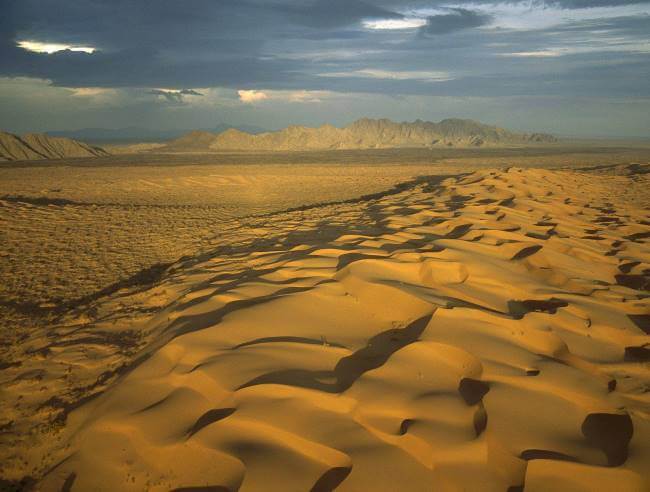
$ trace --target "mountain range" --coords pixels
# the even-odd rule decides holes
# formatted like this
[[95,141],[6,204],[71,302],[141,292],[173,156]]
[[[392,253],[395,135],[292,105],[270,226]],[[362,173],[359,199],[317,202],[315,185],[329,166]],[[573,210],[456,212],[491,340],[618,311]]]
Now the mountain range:
[[539,133],[528,134],[516,133],[498,127],[464,119],[446,119],[437,123],[418,120],[411,122],[397,123],[387,119],[374,119],[362,118],[346,127],[338,128],[328,124],[317,128],[298,126],[290,126],[280,131],[252,134],[236,129],[229,129],[218,134],[202,131],[193,131],[156,150],[163,152],[208,152],[231,151],[296,151],[344,149],[462,147],[528,145],[555,142],[556,138],[551,135]]
[[[558,141],[552,135],[540,133],[518,133],[471,120],[459,119],[446,119],[437,123],[418,120],[411,122],[396,123],[387,119],[374,119],[362,118],[343,128],[325,125],[316,128],[294,125],[278,131],[256,133],[257,127],[250,127],[248,131],[224,125],[212,131],[195,130],[165,143],[157,144],[142,144],[107,147],[108,150],[66,137],[32,133],[22,136],[0,132],[0,160],[26,160],[105,156],[111,153],[184,153],[305,151],[347,149],[471,147],[523,146],[544,144]],[[101,130],[108,141],[119,135],[126,136],[121,130]],[[99,130],[87,129],[85,135],[98,137]],[[131,137],[139,135],[136,128]]]
[[[129,127],[112,129],[102,128],[85,128],[74,130],[50,131],[45,131],[46,134],[53,137],[62,137],[95,143],[100,145],[111,144],[120,144],[150,142],[163,142],[178,138],[190,132],[195,129],[150,129],[134,126]],[[210,128],[202,129],[205,131],[217,134],[233,128],[252,134],[262,133],[266,131],[264,128],[252,125],[232,125],[221,123]]]

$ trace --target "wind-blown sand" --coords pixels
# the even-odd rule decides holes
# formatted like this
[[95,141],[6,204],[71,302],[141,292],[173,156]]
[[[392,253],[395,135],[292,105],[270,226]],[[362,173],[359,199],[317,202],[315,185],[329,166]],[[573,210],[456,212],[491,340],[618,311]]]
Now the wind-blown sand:
[[13,349],[11,362],[1,373],[3,430],[0,457],[5,478],[35,477],[38,490],[163,490],[204,486],[204,490],[362,491],[433,490],[647,490],[650,485],[650,380],[649,215],[647,207],[647,167],[637,167],[627,177],[532,169],[486,170],[455,177],[426,178],[403,191],[372,200],[319,207],[262,217],[249,226],[255,235],[172,265],[156,286],[126,289],[77,310],[55,326],[35,333]]
[[140,278],[148,278],[147,269],[154,272],[186,255],[194,255],[238,234],[255,235],[246,224],[246,217],[318,203],[353,199],[363,195],[377,193],[431,171],[424,166],[326,166],[274,165],[268,164],[240,166],[218,164],[159,166],[140,165],[134,157],[132,167],[0,167],[0,278],[0,343],[6,324],[15,324],[21,313],[31,313],[46,317],[50,311],[78,303],[80,299]]

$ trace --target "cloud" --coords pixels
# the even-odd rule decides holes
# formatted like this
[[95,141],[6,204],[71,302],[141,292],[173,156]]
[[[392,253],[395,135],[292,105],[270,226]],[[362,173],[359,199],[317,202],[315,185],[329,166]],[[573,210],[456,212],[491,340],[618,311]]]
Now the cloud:
[[286,100],[289,102],[302,104],[321,103],[328,98],[332,97],[332,93],[328,91],[319,91],[297,90],[298,91],[278,92],[271,95],[274,99]]
[[119,95],[115,89],[106,88],[84,87],[81,88],[77,88],[71,89],[72,95],[74,97],[83,98],[87,101],[91,100],[94,103],[108,103]]
[[403,80],[414,80],[434,82],[451,80],[454,78],[448,72],[438,71],[395,71],[376,69],[361,69],[349,72],[329,72],[318,74],[322,77],[358,77],[378,79]]
[[269,97],[265,92],[256,90],[239,90],[237,91],[240,101],[246,104],[251,104],[265,100]]
[[321,103],[327,99],[331,99],[334,95],[331,91],[320,91],[298,90],[296,91],[290,91],[286,92],[282,91],[277,91],[273,93],[271,97],[278,99],[283,99],[293,103],[307,104],[314,103]]
[[[268,120],[288,123],[311,110],[315,119],[339,114],[329,109],[337,95],[364,94],[378,106],[402,97],[578,97],[584,93],[592,97],[647,97],[650,72],[650,4],[645,0],[532,0],[461,0],[452,3],[441,0],[158,0],[77,0],[68,3],[55,0],[22,0],[4,3],[0,20],[0,77],[48,80],[52,87],[63,88],[72,107],[67,114],[82,114],[92,105],[121,105],[112,118],[106,109],[106,126],[116,126],[118,121],[150,117],[154,124],[163,124],[162,115],[219,112],[237,120],[262,111],[276,111]],[[0,114],[16,113],[18,106],[4,96]],[[34,52],[17,45],[20,40],[44,44]],[[38,113],[32,104],[23,116],[39,125]],[[48,108],[33,87],[33,99]],[[60,48],[94,48],[93,53]],[[115,90],[116,94],[94,92],[102,89]],[[71,90],[76,88],[78,97],[71,100]],[[342,102],[336,110],[348,108]],[[327,104],[301,104],[320,101]]]
[[183,89],[179,91],[179,94],[184,95],[199,96],[203,96],[203,94],[196,91],[192,89]]
[[[563,11],[536,3],[488,3],[483,0],[462,0],[453,8],[440,8],[441,0],[365,0],[266,1],[258,0],[186,0],[180,9],[177,0],[158,0],[151,4],[143,0],[77,0],[68,3],[51,0],[25,0],[10,2],[0,18],[0,76],[24,76],[51,80],[56,85],[68,87],[217,87],[247,90],[263,87],[269,90],[332,90],[353,92],[422,93],[431,89],[424,79],[439,80],[435,73],[450,73],[491,82],[490,73],[518,76],[523,68],[511,62],[535,58],[531,56],[508,56],[501,53],[532,53],[550,51],[564,54],[563,47],[589,48],[594,52],[613,49],[614,37],[621,52],[639,52],[650,28],[643,5]],[[97,47],[92,55],[82,52],[60,51],[49,54],[26,51],[16,46],[16,39],[38,39],[64,46]],[[616,12],[638,12],[617,21]],[[556,77],[561,77],[566,67],[553,66]],[[349,75],[338,77],[322,77],[329,72]],[[544,57],[544,63],[568,57]],[[370,65],[375,73],[363,73]],[[490,29],[469,28],[489,25]],[[417,30],[412,27],[427,22]],[[166,99],[179,97],[159,95]],[[501,48],[493,43],[506,43]]]
[[487,14],[462,8],[450,8],[448,14],[434,15],[428,17],[426,25],[421,28],[420,33],[427,35],[439,35],[476,27],[480,27],[487,24],[491,21],[492,16]]
[[391,19],[367,20],[362,22],[363,26],[368,29],[379,30],[391,30],[412,29],[419,28],[427,24],[427,19],[415,17],[413,18]]
[[18,41],[17,44],[20,48],[37,53],[45,53],[50,54],[62,51],[83,52],[91,54],[97,50],[93,47],[83,46],[77,46],[66,44],[50,43],[46,43],[35,41],[29,41],[25,40],[23,41]]
[[403,15],[388,9],[376,6],[369,2],[358,0],[316,0],[309,3],[298,2],[294,5],[286,6],[283,10],[288,13],[293,21],[307,26],[319,28],[327,28],[347,26],[360,22],[365,19],[403,19]]
[[333,92],[322,90],[308,90],[238,90],[237,92],[240,102],[247,104],[251,104],[262,101],[266,101],[269,103],[319,103],[334,96]]
[[561,7],[561,8],[574,9],[605,7],[619,7],[628,5],[648,3],[647,1],[641,0],[543,0],[545,5]]
[[498,56],[515,57],[526,57],[539,58],[554,57],[561,56],[562,52],[551,50],[545,50],[541,51],[519,52],[499,53]]
[[147,91],[147,93],[152,95],[161,96],[169,102],[176,103],[180,103],[184,101],[184,96],[203,96],[203,94],[196,91],[192,89],[170,90],[166,89],[152,89]]

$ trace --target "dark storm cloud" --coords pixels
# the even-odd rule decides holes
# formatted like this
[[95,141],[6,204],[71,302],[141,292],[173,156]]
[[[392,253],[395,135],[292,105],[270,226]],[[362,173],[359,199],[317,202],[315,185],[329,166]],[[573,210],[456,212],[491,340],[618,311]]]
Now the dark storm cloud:
[[[642,4],[650,3],[650,0],[534,0],[531,2],[525,2],[532,7],[539,6],[555,6],[569,9],[601,7],[611,7]],[[469,5],[487,5],[497,3],[493,0],[476,0],[464,2],[451,2],[443,0],[373,0],[373,4],[384,8],[398,10],[402,9],[425,8],[440,6],[456,5],[465,3]],[[515,4],[517,1],[510,1],[509,3]]]
[[[55,84],[75,87],[92,85],[109,87],[144,86],[196,87],[269,83],[288,77],[290,71],[300,69],[294,62],[263,51],[265,43],[277,39],[303,37],[355,23],[365,16],[396,16],[389,11],[358,1],[349,2],[337,0],[328,9],[324,0],[307,5],[303,2],[279,2],[270,7],[267,2],[250,2],[235,0],[155,0],[79,0],[63,3],[52,0],[22,0],[8,3],[0,19],[3,28],[0,37],[0,75],[41,77],[53,80]],[[16,46],[18,39],[92,46],[98,49],[94,54],[60,52],[49,55],[28,52]]]
[[557,6],[569,9],[605,7],[612,7],[650,3],[650,0],[556,0],[558,1],[550,0],[545,0],[539,3],[551,6]]
[[153,95],[160,96],[164,97],[168,102],[176,103],[180,103],[184,100],[183,96],[203,96],[203,94],[199,92],[192,89],[170,90],[154,89],[148,90],[147,94]]
[[289,60],[261,59],[255,56],[233,54],[225,43],[222,47],[224,54],[216,53],[208,59],[196,59],[191,52],[185,59],[181,54],[166,56],[153,49],[128,49],[117,51],[101,51],[91,54],[79,52],[63,51],[51,54],[33,53],[14,47],[10,48],[9,55],[0,59],[0,74],[7,76],[26,76],[53,80],[55,84],[68,87],[156,87],[203,87],[248,85],[252,83],[271,84],[289,77],[287,71],[297,65]]
[[[650,15],[625,15],[625,5],[644,3],[630,0],[539,0],[525,10],[529,3],[477,1],[321,0],[131,0],[0,0],[0,77],[22,76],[51,80],[55,86],[72,87],[136,88],[139,95],[148,93],[147,104],[170,107],[185,106],[201,92],[191,88],[215,88],[270,90],[313,90],[398,95],[454,96],[548,96],[650,97],[648,38]],[[500,10],[518,9],[544,17],[549,7],[570,9],[616,5],[622,10],[615,17],[555,22],[551,28],[497,28]],[[96,47],[95,53],[61,51],[51,54],[28,52],[15,44],[21,40]],[[369,20],[407,22],[415,15],[427,22],[421,29],[371,30],[362,23]],[[427,79],[427,73],[442,73]]]
[[470,28],[483,26],[487,24],[491,21],[492,17],[486,14],[461,8],[451,8],[447,14],[436,15],[427,17],[427,24],[421,28],[421,33],[427,35],[439,35]]
[[172,102],[182,102],[182,96],[179,92],[173,91],[167,91],[155,89],[151,90],[147,91],[147,94],[153,95],[160,96],[164,97],[167,101]]
[[286,12],[290,15],[290,18],[301,24],[312,27],[323,28],[327,28],[344,26],[356,23],[364,19],[380,18],[384,19],[393,18],[402,18],[403,16],[397,13],[384,8],[378,7],[369,3],[357,0],[316,0],[316,1],[294,5],[286,5],[278,10]]

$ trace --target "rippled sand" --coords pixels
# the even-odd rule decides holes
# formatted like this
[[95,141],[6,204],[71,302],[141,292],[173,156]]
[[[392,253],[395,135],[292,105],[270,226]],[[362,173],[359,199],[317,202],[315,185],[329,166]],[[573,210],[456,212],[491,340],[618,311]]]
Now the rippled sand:
[[34,331],[10,349],[2,375],[2,474],[9,478],[32,477],[42,490],[164,490],[187,487],[208,487],[212,490],[521,490],[647,490],[650,485],[649,301],[650,227],[647,166],[629,166],[588,172],[529,169],[483,170],[452,177],[429,177],[382,197],[244,219],[222,242],[168,266],[151,286],[132,286],[77,307],[52,325]]
[[0,169],[0,277],[0,303],[24,311],[52,308],[92,294],[155,265],[165,264],[219,242],[241,227],[240,218],[322,202],[338,201],[385,190],[425,172],[422,166],[392,166],[374,167],[251,165],[242,167],[203,165],[199,166],[75,167],[40,167]]

